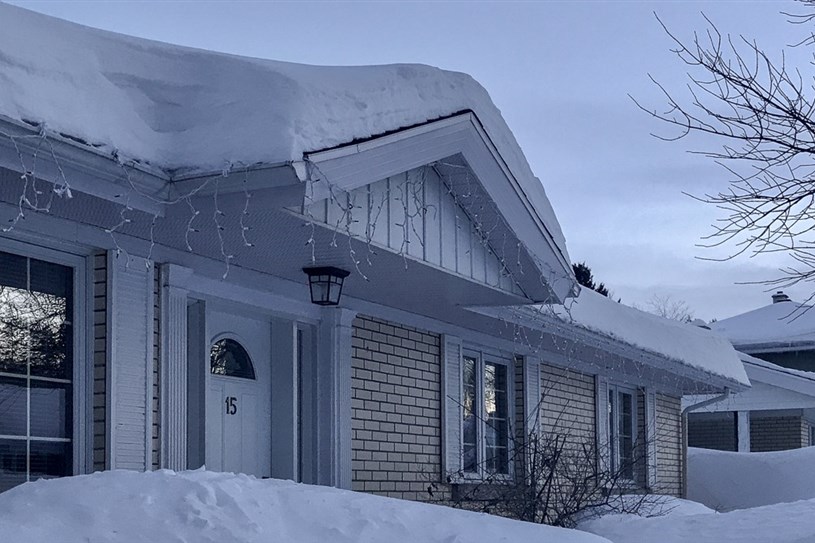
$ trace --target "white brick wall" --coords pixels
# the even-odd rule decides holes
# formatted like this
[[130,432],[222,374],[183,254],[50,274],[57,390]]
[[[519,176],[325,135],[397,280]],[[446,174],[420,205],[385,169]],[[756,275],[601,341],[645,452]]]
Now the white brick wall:
[[[431,483],[439,483],[441,471],[440,340],[439,335],[361,315],[353,322],[352,395],[352,489],[412,500],[430,499],[427,488]],[[447,491],[444,484],[434,492],[434,499],[440,499]]]
[[595,420],[595,386],[594,377],[576,371],[543,364],[541,370],[542,412],[541,417],[543,431],[568,435],[576,443],[594,443],[596,439]]
[[654,490],[658,493],[676,496],[682,496],[682,444],[681,421],[681,398],[658,394],[656,398],[656,412],[657,466],[657,483]]

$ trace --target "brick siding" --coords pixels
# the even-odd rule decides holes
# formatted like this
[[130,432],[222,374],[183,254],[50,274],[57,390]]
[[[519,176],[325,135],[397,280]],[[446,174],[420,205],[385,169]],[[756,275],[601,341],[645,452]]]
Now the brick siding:
[[107,469],[107,337],[107,256],[105,252],[100,252],[93,255],[93,292],[94,300],[93,311],[94,333],[93,363],[94,367],[93,392],[93,471],[101,471]]
[[736,451],[738,446],[736,428],[736,422],[733,411],[728,413],[688,413],[688,446],[727,451]]
[[542,364],[541,369],[541,421],[543,431],[569,436],[573,444],[584,443],[594,443],[596,439],[595,421],[596,417],[595,396],[595,381],[593,376],[583,374],[573,370]]
[[753,412],[750,422],[750,451],[755,452],[765,452],[792,449],[808,445],[808,439],[804,438],[807,431],[803,429],[808,424],[799,416],[765,417],[757,417]]
[[352,393],[352,489],[360,491],[412,500],[430,499],[427,489],[431,483],[437,483],[433,499],[442,499],[449,491],[445,485],[438,485],[441,474],[441,384],[440,335],[369,317],[359,316],[353,322]]
[[154,277],[154,290],[153,343],[153,366],[152,371],[153,375],[152,392],[152,449],[151,453],[152,469],[160,469],[160,453],[161,419],[160,402],[161,380],[160,354],[161,350],[161,313],[160,308],[161,268],[156,266]]
[[681,398],[658,394],[656,396],[657,482],[655,489],[657,493],[681,497],[683,490],[682,480],[683,474],[682,459]]

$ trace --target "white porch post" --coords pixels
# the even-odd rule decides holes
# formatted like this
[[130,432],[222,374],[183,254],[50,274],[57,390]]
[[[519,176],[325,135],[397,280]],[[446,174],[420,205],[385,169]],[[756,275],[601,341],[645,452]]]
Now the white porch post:
[[186,287],[192,275],[192,269],[168,263],[162,269],[161,308],[162,362],[161,413],[162,417],[161,438],[161,467],[175,470],[183,470],[187,468],[187,390],[188,372],[187,349],[187,313],[188,291]]
[[352,323],[356,313],[347,309],[337,307],[323,308],[319,328],[318,373],[317,377],[318,403],[317,415],[318,447],[318,483],[346,489],[350,489],[352,480],[351,457],[351,419],[352,371],[351,367],[352,349]]
[[738,440],[737,448],[738,452],[750,452],[750,411],[739,411],[736,413],[737,421],[737,442]]

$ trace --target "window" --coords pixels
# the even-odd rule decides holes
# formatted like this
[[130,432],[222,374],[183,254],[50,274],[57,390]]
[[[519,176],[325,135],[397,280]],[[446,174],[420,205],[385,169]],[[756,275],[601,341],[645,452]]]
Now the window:
[[73,470],[73,351],[74,331],[73,268],[0,251],[0,492],[23,482],[40,478],[70,475]]
[[255,374],[251,360],[248,353],[242,345],[233,339],[226,338],[215,342],[211,349],[211,373],[216,375],[255,380]]
[[463,418],[462,439],[463,473],[480,476],[509,473],[509,413],[508,362],[482,353],[467,351],[462,359],[462,408]]
[[634,445],[636,438],[636,390],[615,386],[609,386],[608,408],[611,468],[613,472],[619,471],[623,478],[634,480],[634,472],[635,456]]

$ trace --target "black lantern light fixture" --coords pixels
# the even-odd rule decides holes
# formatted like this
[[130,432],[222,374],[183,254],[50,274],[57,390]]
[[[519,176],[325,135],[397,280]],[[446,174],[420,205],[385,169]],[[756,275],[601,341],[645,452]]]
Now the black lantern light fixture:
[[323,267],[307,267],[302,270],[308,275],[311,299],[312,303],[324,306],[335,306],[339,304],[344,280],[351,272],[338,268],[329,266]]

